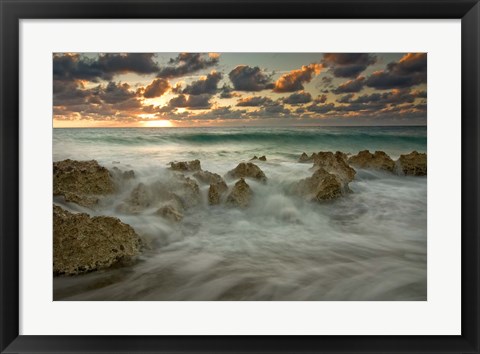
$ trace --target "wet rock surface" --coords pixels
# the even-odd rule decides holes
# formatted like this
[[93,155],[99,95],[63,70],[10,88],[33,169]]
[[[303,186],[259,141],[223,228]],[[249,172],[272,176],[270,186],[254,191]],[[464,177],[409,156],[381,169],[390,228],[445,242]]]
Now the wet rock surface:
[[100,196],[111,194],[115,191],[115,187],[109,171],[104,167],[100,166],[97,161],[93,160],[87,161],[77,161],[69,159],[53,163],[53,196],[64,196],[66,201],[73,202],[83,206],[91,207],[97,204]]
[[256,165],[250,162],[246,163],[242,162],[234,169],[228,172],[227,176],[234,179],[243,178],[252,178],[262,182],[266,182],[267,178],[263,171]]
[[348,187],[342,184],[342,182],[339,177],[326,171],[324,168],[319,168],[312,176],[298,182],[294,187],[294,192],[299,195],[311,201],[323,201],[335,199],[341,196],[346,192]]
[[233,206],[240,207],[244,208],[248,206],[251,200],[253,194],[249,186],[246,182],[244,178],[242,178],[236,182],[233,188],[229,194],[226,201],[227,204]]
[[358,155],[349,157],[348,162],[354,166],[365,169],[374,169],[383,170],[391,172],[394,172],[395,167],[395,163],[385,152],[381,151],[376,151],[372,154],[369,150],[359,151]]
[[175,171],[184,171],[182,172],[189,171],[197,171],[201,170],[201,164],[199,160],[191,160],[193,161],[174,162],[170,162],[171,169]]
[[122,263],[129,263],[139,254],[141,246],[141,240],[132,227],[122,222],[118,218],[106,216],[98,216],[92,217],[84,213],[75,214],[65,210],[58,206],[53,205],[53,271],[55,275],[74,275],[106,268]]
[[419,153],[416,151],[414,151],[409,154],[401,155],[397,162],[401,171],[406,175],[417,176],[427,176],[427,153]]

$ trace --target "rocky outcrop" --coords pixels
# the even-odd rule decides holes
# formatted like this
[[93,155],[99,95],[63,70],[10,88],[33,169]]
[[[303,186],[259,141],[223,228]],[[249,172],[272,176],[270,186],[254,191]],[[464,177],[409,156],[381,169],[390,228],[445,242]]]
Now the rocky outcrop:
[[178,199],[172,199],[163,204],[156,212],[156,214],[164,218],[173,222],[178,222],[182,220],[183,218],[183,213],[180,211],[184,209],[182,205]]
[[135,177],[135,172],[132,170],[123,171],[117,167],[113,167],[112,170],[113,175],[117,178],[125,180],[134,179]]
[[364,169],[375,169],[388,171],[393,172],[395,167],[395,163],[385,152],[381,151],[376,151],[372,155],[368,150],[364,150],[359,152],[358,154],[349,158],[348,162],[354,166]]
[[405,175],[420,176],[427,176],[427,153],[419,153],[416,151],[414,151],[409,154],[401,155],[397,162],[399,168]]
[[193,161],[175,162],[170,162],[171,169],[175,171],[184,171],[182,172],[191,171],[197,171],[201,170],[201,165],[199,160],[191,160]]
[[294,192],[299,195],[311,201],[324,201],[338,198],[348,190],[348,186],[342,184],[342,182],[338,176],[328,172],[323,168],[319,168],[312,176],[298,182],[294,187]]
[[262,182],[266,182],[267,178],[262,170],[256,165],[250,162],[246,163],[241,162],[235,169],[228,172],[227,175],[228,177],[236,179],[241,178],[252,178],[258,180]]
[[173,175],[170,179],[163,181],[158,181],[148,185],[140,183],[135,187],[127,198],[117,207],[117,211],[125,213],[135,214],[139,213],[148,208],[160,208],[166,203],[173,200],[181,205],[182,209],[192,207],[196,205],[200,202],[200,190],[198,185],[194,179],[180,175]]
[[313,156],[315,154],[312,154],[312,156],[309,157],[305,152],[303,152],[298,161],[304,163],[309,162],[313,160]]
[[73,275],[107,268],[115,264],[131,262],[133,258],[139,254],[141,246],[141,240],[132,227],[122,222],[118,218],[103,216],[91,217],[84,213],[73,214],[54,204],[53,211],[53,271],[55,275]]
[[208,201],[209,205],[216,205],[220,204],[222,196],[228,189],[228,187],[226,183],[222,180],[218,182],[210,184],[209,190],[208,193]]
[[266,156],[262,155],[264,156],[262,156],[258,158],[260,162],[261,161],[267,161]]
[[195,173],[194,172],[193,177],[196,179],[201,183],[204,184],[214,184],[224,182],[223,178],[219,175],[218,174],[207,171],[199,171]]
[[240,207],[244,208],[248,206],[251,200],[253,194],[249,186],[242,177],[239,181],[237,181],[232,190],[228,196],[226,202],[228,205]]
[[73,202],[83,206],[91,207],[98,203],[98,196],[110,194],[115,191],[115,187],[109,171],[105,168],[99,165],[97,161],[93,160],[87,161],[77,161],[68,159],[53,163],[53,195],[64,196],[66,201]]
[[322,168],[327,172],[335,175],[340,178],[341,182],[346,185],[354,179],[356,172],[353,168],[348,165],[344,158],[343,154],[339,152],[334,153],[330,152],[319,152],[312,155],[313,162],[315,167],[322,169]]

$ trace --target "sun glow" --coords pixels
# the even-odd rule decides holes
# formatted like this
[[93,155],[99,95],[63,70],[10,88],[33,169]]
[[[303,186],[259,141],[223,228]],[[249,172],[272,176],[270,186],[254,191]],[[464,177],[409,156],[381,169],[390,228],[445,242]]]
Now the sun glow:
[[147,121],[143,122],[143,125],[146,127],[172,127],[174,126],[170,120],[150,120],[152,121]]

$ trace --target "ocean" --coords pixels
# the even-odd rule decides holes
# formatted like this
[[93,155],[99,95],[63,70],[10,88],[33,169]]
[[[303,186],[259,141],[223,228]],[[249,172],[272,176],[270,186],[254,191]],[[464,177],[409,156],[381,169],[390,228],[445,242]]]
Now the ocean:
[[[119,193],[104,199],[94,212],[54,196],[54,202],[71,211],[82,211],[90,214],[115,216],[131,226],[152,245],[134,265],[95,272],[79,276],[54,278],[54,300],[280,300],[285,301],[334,300],[427,300],[427,177],[396,176],[387,172],[357,169],[356,179],[350,185],[351,193],[332,202],[312,203],[285,192],[292,183],[312,175],[311,164],[297,163],[302,152],[337,151],[354,154],[362,150],[383,150],[395,160],[401,155],[412,151],[427,152],[427,127],[224,127],[220,128],[131,128],[53,129],[53,160],[95,160],[109,169],[134,170],[136,178],[122,184]],[[184,220],[175,224],[156,215],[150,209],[136,216],[120,212],[118,206],[140,181],[147,184],[164,179],[170,162],[199,159],[203,169],[223,176],[241,162],[250,160],[254,156],[267,156],[267,161],[253,161],[266,173],[268,184],[247,180],[254,194],[252,204],[246,209],[208,205],[205,197],[209,186],[200,186],[203,202],[185,212]]]

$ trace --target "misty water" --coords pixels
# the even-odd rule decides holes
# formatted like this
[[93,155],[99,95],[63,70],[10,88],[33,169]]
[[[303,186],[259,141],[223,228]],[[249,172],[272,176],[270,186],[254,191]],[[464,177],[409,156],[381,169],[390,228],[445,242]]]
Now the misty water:
[[[104,167],[135,171],[135,180],[119,181],[119,193],[104,199],[94,211],[66,202],[60,197],[55,197],[53,202],[70,211],[117,217],[134,228],[150,245],[133,265],[94,272],[85,275],[54,277],[54,300],[427,300],[427,177],[399,176],[384,172],[358,169],[355,179],[350,185],[351,193],[335,201],[314,204],[285,192],[291,184],[312,174],[311,165],[297,162],[301,152],[338,151],[355,154],[361,150],[383,150],[394,159],[413,150],[427,152],[427,127],[371,127],[299,128],[141,128],[117,129],[54,129],[53,159],[97,160]],[[254,193],[251,205],[246,209],[207,205],[208,186],[201,186],[202,203],[185,211],[184,219],[177,224],[162,218],[148,209],[136,216],[119,212],[118,206],[139,182],[148,184],[169,178],[168,162],[199,159],[203,169],[223,176],[240,162],[248,160],[254,156],[266,155],[267,162],[254,161],[267,175],[268,184],[247,180]],[[230,187],[235,180],[227,180]]]

